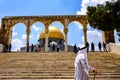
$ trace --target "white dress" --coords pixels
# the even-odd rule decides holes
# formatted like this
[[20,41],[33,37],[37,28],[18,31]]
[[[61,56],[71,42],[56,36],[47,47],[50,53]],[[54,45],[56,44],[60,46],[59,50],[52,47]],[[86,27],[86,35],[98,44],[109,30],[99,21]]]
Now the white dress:
[[76,80],[89,80],[89,75],[88,71],[90,70],[94,70],[92,69],[94,68],[88,65],[87,54],[87,48],[84,49],[80,50],[79,50],[75,59],[75,77],[74,75],[75,79]]

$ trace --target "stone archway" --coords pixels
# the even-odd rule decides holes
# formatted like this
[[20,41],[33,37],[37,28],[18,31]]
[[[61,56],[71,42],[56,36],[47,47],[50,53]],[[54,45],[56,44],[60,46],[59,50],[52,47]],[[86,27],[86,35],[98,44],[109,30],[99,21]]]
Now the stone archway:
[[44,24],[45,26],[46,37],[45,40],[45,52],[49,51],[48,50],[48,30],[49,32],[48,28],[51,23],[55,21],[58,21],[63,24],[64,28],[65,40],[65,51],[68,51],[67,42],[68,25],[68,24],[73,21],[77,21],[81,23],[83,26],[84,36],[84,40],[85,44],[87,41],[87,37],[86,30],[87,32],[87,27],[88,21],[87,23],[86,15],[66,15],[60,16],[56,15],[58,16],[7,16],[3,18],[2,19],[2,24],[0,33],[2,34],[0,37],[0,43],[3,44],[8,44],[9,42],[9,38],[10,40],[9,36],[11,36],[11,30],[12,26],[13,26],[17,23],[21,23],[25,24],[27,28],[26,31],[27,35],[26,40],[26,46],[29,46],[29,37],[31,30],[30,32],[31,25],[38,21]]

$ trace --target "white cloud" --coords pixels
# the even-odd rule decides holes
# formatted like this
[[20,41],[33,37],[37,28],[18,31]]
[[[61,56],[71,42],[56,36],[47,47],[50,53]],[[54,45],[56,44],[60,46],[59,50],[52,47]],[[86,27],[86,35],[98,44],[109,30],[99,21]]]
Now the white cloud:
[[13,37],[17,36],[18,33],[14,31],[13,30],[12,35]]
[[[98,50],[98,42],[101,42],[102,44],[102,33],[96,30],[91,31],[92,30],[87,31],[87,39],[89,43],[90,46],[91,42],[93,42],[95,46],[95,50]],[[81,41],[84,42],[84,36],[82,36]]]
[[33,38],[34,35],[32,34],[31,33],[30,38]]
[[25,39],[26,41],[26,34],[22,34],[22,39]]
[[78,28],[79,29],[83,29],[83,26],[78,22],[73,22]]
[[[79,28],[77,29],[81,29],[79,30],[83,29],[83,25],[78,22],[74,22],[74,24]],[[91,28],[89,24],[87,25],[87,29],[90,29]]]
[[79,47],[81,48],[85,46],[84,43],[82,44],[78,44],[78,48]]
[[42,28],[35,26],[37,25],[32,25],[32,28],[36,31],[42,30]]
[[[102,33],[101,33],[96,30],[92,30],[94,31],[87,31],[87,38],[88,42],[91,42],[89,43],[93,42],[98,43],[99,41],[102,42]],[[81,41],[84,42],[84,36],[82,36]]]
[[119,39],[118,41],[119,37],[117,34],[116,29],[114,32],[115,37],[114,35],[115,39],[115,42],[119,44],[120,44],[120,43]]
[[37,34],[37,38],[38,40],[40,35],[38,34]]
[[87,10],[86,8],[89,6],[94,6],[98,4],[103,4],[107,1],[112,1],[110,0],[82,0],[81,8],[78,12],[77,10],[77,15],[85,15]]
[[87,29],[91,29],[91,27],[88,23],[87,28]]
[[[102,42],[100,43],[104,42],[102,40],[102,33],[96,30],[91,30],[93,31],[90,30],[88,31],[87,32],[87,39],[89,43],[90,46],[92,41],[93,43],[94,41],[95,49],[96,51],[100,50],[98,48],[98,42]],[[118,40],[118,36],[116,31],[114,31],[115,38],[115,42],[119,44],[120,44],[120,41]],[[81,41],[84,42],[84,36],[82,36]],[[83,44],[79,44],[80,47],[83,47],[85,45]],[[91,50],[91,46],[89,49]]]
[[98,30],[94,30],[92,31],[87,31],[87,36],[88,42],[91,42],[98,43],[99,41],[102,42],[102,33],[97,31]]
[[[26,34],[22,34],[22,39],[26,40]],[[30,38],[33,38],[34,35],[32,34],[31,33]]]
[[17,38],[16,38],[12,40],[12,47],[13,47],[15,48],[11,51],[15,51],[20,50],[20,47],[24,47],[25,46],[22,41],[23,40],[21,40]]
[[13,27],[12,30],[12,37],[16,37],[18,34],[15,29],[15,27]]

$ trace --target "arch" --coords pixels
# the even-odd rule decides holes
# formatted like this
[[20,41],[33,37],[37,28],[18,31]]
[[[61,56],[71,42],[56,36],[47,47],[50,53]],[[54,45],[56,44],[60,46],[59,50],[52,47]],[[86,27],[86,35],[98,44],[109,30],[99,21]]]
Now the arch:
[[83,24],[78,20],[71,20],[68,25],[74,22],[75,24],[79,24],[84,28]]
[[[76,21],[80,22],[84,27],[85,27],[84,32],[86,32],[86,23],[87,25],[86,15],[66,15],[60,16],[62,15],[59,15],[55,16],[7,16],[3,18],[2,19],[2,26],[4,26],[6,27],[2,29],[5,30],[10,28],[16,24],[19,23],[24,23],[26,25],[27,31],[26,29],[27,35],[27,39],[26,43],[28,43],[25,45],[29,46],[27,45],[29,42],[30,27],[35,23],[38,22],[42,22],[45,26],[46,33],[46,37],[45,41],[46,39],[45,51],[47,51],[48,35],[48,30],[47,30],[49,25],[54,22],[58,21],[59,22],[63,25],[64,25],[63,28],[64,26],[65,38],[66,38],[65,41],[67,38],[66,34],[67,32],[67,24],[68,26],[71,22]],[[10,39],[5,37],[7,37],[6,35],[9,31],[7,30],[3,36],[4,36],[3,45],[6,41],[7,43],[7,40]],[[64,51],[67,51],[67,45],[64,46],[66,46],[66,50]],[[66,40],[66,42],[65,45],[67,42]]]
[[[18,23],[14,25],[14,27],[13,25],[11,29],[12,31],[11,37],[8,39],[11,39],[11,42],[10,42],[12,46],[12,47],[11,46],[12,51],[16,51],[21,49],[20,48],[25,46],[26,44],[26,28],[28,27],[25,27],[26,25],[22,23]],[[15,49],[12,48],[16,47]],[[24,28],[21,28],[22,27]],[[23,31],[24,31],[24,32],[23,33]]]
[[68,25],[73,22],[77,22],[77,23],[82,25],[83,26],[82,22],[79,20],[70,20]]
[[64,29],[64,25],[59,21],[57,20],[55,20],[51,22],[49,26],[52,25],[61,29]]
[[31,33],[33,36],[32,32],[34,32],[34,38],[35,42],[31,43],[33,41],[33,38],[31,42],[31,38],[29,43],[31,44],[30,45],[34,43],[34,44],[38,44],[37,43],[39,39],[40,34],[43,29],[45,29],[45,25],[41,22],[37,21],[39,22],[36,22],[32,24],[30,30],[31,28]]
[[12,28],[17,25],[20,24],[22,24],[26,26],[27,27],[25,23],[21,22],[17,22],[13,24],[12,24],[11,28],[12,26]]
[[57,22],[63,25],[64,28],[64,24],[62,20],[53,20],[49,23],[51,24],[55,22]]
[[10,26],[12,27],[18,24],[24,24],[27,28],[27,25],[23,22],[20,21],[16,22],[13,21],[12,25]]
[[39,20],[34,20],[30,22],[30,28],[33,24],[37,23],[40,23],[44,25],[45,26],[43,22]]
[[[82,29],[83,25],[81,23],[76,20],[72,21],[71,21],[68,26],[68,36],[69,40],[68,41],[68,45],[72,45],[72,46],[76,44],[76,46],[81,47],[82,46],[83,48],[84,44],[84,39],[82,42],[82,37],[84,37],[83,27]],[[76,36],[76,34],[79,34],[79,36]],[[70,34],[75,34],[73,35]],[[78,37],[79,37],[79,38],[78,39]],[[73,41],[73,39],[74,39],[74,40]]]

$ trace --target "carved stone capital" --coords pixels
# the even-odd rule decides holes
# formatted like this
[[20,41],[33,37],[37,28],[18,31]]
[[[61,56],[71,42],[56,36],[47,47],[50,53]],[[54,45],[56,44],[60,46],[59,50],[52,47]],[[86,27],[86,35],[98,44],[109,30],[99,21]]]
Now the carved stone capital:
[[64,33],[67,34],[68,32],[68,28],[64,28]]
[[83,31],[86,32],[87,30],[86,26],[85,28],[84,26]]
[[49,29],[47,28],[45,28],[45,33],[48,33]]

